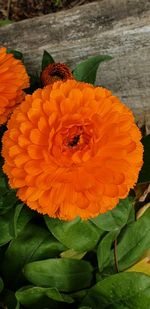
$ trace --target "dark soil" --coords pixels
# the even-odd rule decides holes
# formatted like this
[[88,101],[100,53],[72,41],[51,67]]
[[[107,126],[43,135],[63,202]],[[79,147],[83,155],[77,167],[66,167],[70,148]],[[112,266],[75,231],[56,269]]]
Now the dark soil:
[[71,8],[75,6],[81,5],[86,3],[93,2],[89,0],[36,0],[0,0],[0,19],[5,19],[7,18],[13,21],[17,21],[42,15],[55,12],[58,11]]

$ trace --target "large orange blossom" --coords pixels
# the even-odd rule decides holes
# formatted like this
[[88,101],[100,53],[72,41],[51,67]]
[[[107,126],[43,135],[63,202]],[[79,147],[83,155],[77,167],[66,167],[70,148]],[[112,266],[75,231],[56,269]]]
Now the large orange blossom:
[[141,135],[139,130],[134,122],[134,118],[131,111],[114,96],[109,90],[73,80],[69,80],[65,82],[59,81],[42,89],[38,89],[31,95],[27,95],[24,102],[16,108],[8,123],[8,129],[5,133],[3,139],[3,148],[2,152],[5,162],[3,168],[9,179],[9,183],[12,188],[18,188],[18,197],[23,201],[31,208],[43,214],[47,214],[51,217],[56,217],[66,220],[71,220],[78,216],[84,219],[97,216],[98,214],[107,212],[116,206],[120,198],[125,198],[137,180],[139,171],[142,165],[142,158],[143,148],[140,141]]
[[24,66],[21,61],[14,58],[13,54],[7,54],[7,52],[6,48],[0,48],[0,125],[5,123],[16,105],[21,102],[21,101],[24,97],[24,94],[22,90],[23,89],[27,88],[29,85],[29,78],[26,71]]

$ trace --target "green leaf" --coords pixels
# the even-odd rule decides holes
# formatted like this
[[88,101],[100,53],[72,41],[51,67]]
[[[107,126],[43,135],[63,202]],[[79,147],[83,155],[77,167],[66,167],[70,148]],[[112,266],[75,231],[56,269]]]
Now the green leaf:
[[[22,309],[20,306],[19,302],[17,302],[17,304],[15,308],[16,309]],[[9,308],[8,307],[8,309],[9,309]],[[11,309],[11,308],[10,307],[10,309]]]
[[97,251],[97,255],[99,271],[102,272],[105,267],[109,266],[111,259],[111,250],[112,244],[117,237],[120,231],[121,230],[116,230],[118,231],[112,231],[106,234],[106,235],[99,244],[98,247]]
[[0,276],[0,293],[3,289],[3,287],[4,287],[2,278]]
[[10,232],[10,222],[12,215],[12,211],[8,212],[10,213],[7,213],[2,216],[0,216],[0,246],[1,246],[9,242],[12,238],[12,236]]
[[90,58],[84,61],[77,65],[73,72],[73,75],[76,80],[85,82],[93,84],[95,83],[96,75],[97,71],[99,66],[102,62],[107,61],[112,59],[112,57],[107,55],[99,55]]
[[78,252],[73,249],[69,249],[64,251],[59,255],[63,258],[66,258],[79,259],[79,260],[82,259],[87,252],[81,252],[83,253]]
[[[15,190],[12,190],[8,189],[7,191],[6,187],[3,191],[3,195],[0,198],[0,213],[1,215],[6,213],[12,209],[12,212],[13,210],[12,208],[15,206],[18,201],[18,197],[17,199]],[[2,192],[1,193],[2,195]]]
[[2,195],[3,194],[1,190],[4,189],[5,189],[4,193],[8,191],[8,186],[7,185],[6,178],[5,178],[3,173],[1,171],[0,176],[0,195]]
[[46,51],[44,50],[42,61],[42,70],[43,70],[50,64],[55,62],[51,55]]
[[61,258],[55,259],[49,259],[35,262],[27,264],[24,268],[24,274],[27,279],[31,282],[36,285],[40,285],[43,287],[55,287],[59,290],[63,292],[67,292],[76,291],[87,287],[90,285],[92,277],[92,267],[88,262],[80,260],[67,259]]
[[37,88],[41,88],[42,87],[41,83],[40,78],[38,75],[38,73],[33,74],[35,75],[29,75],[30,79],[30,84],[29,88],[25,89],[25,92],[28,94],[32,94]]
[[7,48],[7,53],[10,54],[10,53],[13,54],[16,59],[24,61],[23,60],[23,54],[20,52],[16,50],[8,49]]
[[[117,247],[117,253],[119,266],[119,270],[121,271],[127,268],[128,268],[138,261],[143,255],[146,250],[150,248],[150,207],[137,221],[129,225],[124,229],[120,235],[120,240]],[[112,251],[111,259],[113,264],[114,259],[113,257],[113,253]]]
[[76,218],[75,220],[68,222],[57,219],[50,218],[47,216],[45,216],[45,221],[47,225],[47,226],[53,235],[62,243],[69,248],[77,251],[82,252],[90,250],[94,248],[98,242],[102,233],[100,229],[95,226],[89,221],[81,221],[80,218]]
[[102,308],[107,308],[111,309],[112,308],[117,309],[123,308],[134,309],[148,309],[150,302],[150,277],[147,276],[141,273],[118,273],[120,274],[113,275],[99,282],[94,286],[90,289],[87,295],[83,301],[83,305],[87,305],[92,307],[92,309]]
[[20,289],[16,292],[16,297],[19,302],[20,303],[26,307],[28,307],[36,305],[38,306],[38,302],[42,302],[48,298],[49,298],[58,302],[72,303],[74,302],[73,298],[68,295],[62,294],[60,294],[58,290],[54,287],[50,288],[37,287],[31,286],[27,286]]
[[4,214],[12,208],[14,207],[14,206],[18,200],[16,196],[16,191],[9,188],[7,179],[2,170],[0,168],[0,215]]
[[10,223],[10,228],[11,234],[13,237],[13,238],[17,237],[18,234],[23,230],[25,226],[32,218],[34,214],[34,212],[30,209],[26,207],[23,203],[17,205],[14,211],[14,213],[12,217],[12,219]]
[[[17,205],[16,208],[10,209],[9,210],[10,205],[12,208],[16,202],[15,199],[13,201],[14,194],[15,193],[11,194],[12,193],[11,191],[9,195],[6,195],[6,200],[9,200],[9,203],[7,208],[7,203],[5,206],[8,212],[0,216],[0,225],[1,229],[0,238],[0,246],[5,244],[9,242],[12,238],[16,237],[18,234],[25,226],[31,219],[33,215],[33,213],[31,210],[24,207],[23,208],[23,204]],[[11,206],[10,197],[12,197],[12,204]]]
[[29,222],[25,227],[19,234],[16,239],[12,240],[8,248],[5,253],[5,257],[3,266],[3,270],[5,279],[9,284],[11,286],[19,286],[20,282],[24,282],[21,271],[25,264],[29,263],[29,262],[56,256],[62,251],[66,248],[56,240],[50,234],[48,230],[39,226]]
[[5,26],[12,23],[12,21],[8,19],[4,19],[6,20],[0,20],[0,27]]
[[123,200],[120,200],[119,204],[112,210],[104,214],[102,214],[95,218],[90,220],[91,221],[97,226],[101,229],[107,231],[111,231],[120,229],[124,226],[125,226],[127,222],[131,211],[133,206],[132,207],[132,202],[127,198]]
[[143,166],[139,175],[138,183],[140,183],[149,182],[150,180],[150,134],[146,136],[142,139],[142,141],[144,149],[144,159],[143,157],[144,162]]
[[76,292],[74,292],[70,294],[71,296],[75,301],[76,302],[79,304],[81,303],[82,299],[86,296],[88,289],[84,289]]

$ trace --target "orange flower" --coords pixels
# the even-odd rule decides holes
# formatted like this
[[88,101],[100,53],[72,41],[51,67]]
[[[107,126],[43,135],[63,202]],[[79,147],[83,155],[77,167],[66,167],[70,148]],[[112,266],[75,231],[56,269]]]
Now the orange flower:
[[18,188],[18,197],[23,201],[31,208],[43,214],[47,214],[51,217],[56,217],[66,220],[70,220],[78,216],[84,219],[94,217],[115,207],[118,202],[119,198],[125,198],[137,180],[138,174],[142,164],[142,158],[143,148],[140,142],[141,135],[139,130],[135,124],[133,116],[131,111],[106,89],[75,81],[76,80],[69,80],[65,83],[60,81],[41,89],[36,90],[32,95],[27,95],[24,102],[16,108],[11,118],[8,123],[8,129],[5,133],[3,139],[3,147],[2,154],[5,159],[5,163],[3,167],[4,171],[8,176],[11,188]]
[[49,64],[42,72],[40,77],[43,85],[44,86],[51,84],[59,80],[65,81],[69,79],[73,79],[73,76],[69,68],[64,64],[56,63],[52,63],[54,64]]
[[8,118],[8,117],[11,113],[16,105],[21,102],[21,101],[24,97],[24,93],[23,93],[22,89],[27,88],[29,85],[29,78],[26,72],[25,68],[20,60],[15,59],[13,55],[11,54],[7,54],[6,52],[6,48],[0,48],[0,125],[6,122]]

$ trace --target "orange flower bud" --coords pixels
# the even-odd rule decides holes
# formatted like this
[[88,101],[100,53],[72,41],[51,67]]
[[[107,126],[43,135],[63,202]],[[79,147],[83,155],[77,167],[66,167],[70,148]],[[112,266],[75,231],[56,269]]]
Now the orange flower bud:
[[65,81],[69,79],[73,79],[73,75],[72,75],[71,71],[67,65],[58,63],[51,63],[53,64],[49,64],[42,72],[40,77],[43,85],[44,86],[51,84],[52,84],[57,81],[62,80],[60,81]]

